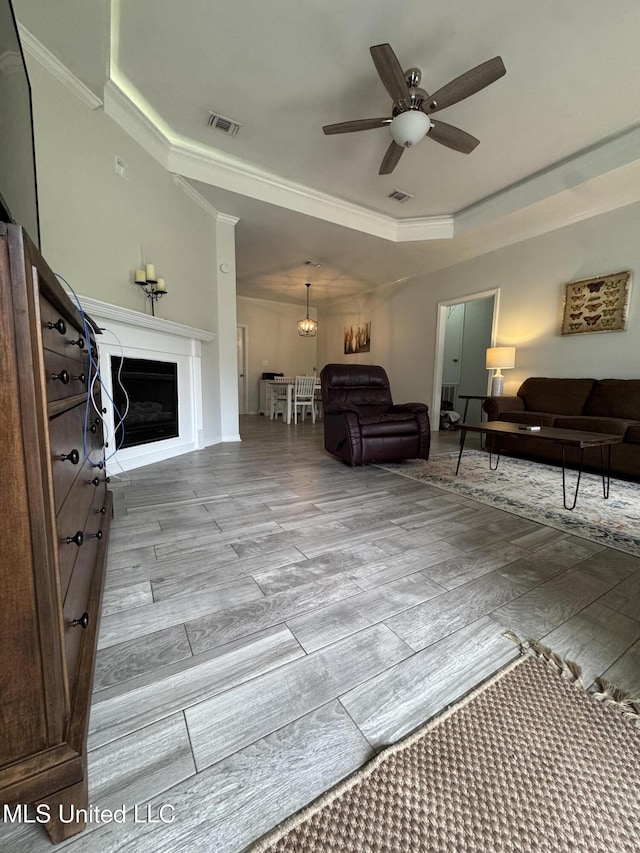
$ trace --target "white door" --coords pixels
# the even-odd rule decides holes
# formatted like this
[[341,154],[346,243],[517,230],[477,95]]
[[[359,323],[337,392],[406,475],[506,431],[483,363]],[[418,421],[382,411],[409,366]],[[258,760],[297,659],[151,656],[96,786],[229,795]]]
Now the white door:
[[245,326],[237,326],[237,364],[238,386],[238,408],[239,414],[247,414],[247,395],[246,342],[246,334],[247,330]]
[[464,303],[449,306],[446,322],[442,382],[442,386],[458,386],[460,379],[460,374],[465,308]]

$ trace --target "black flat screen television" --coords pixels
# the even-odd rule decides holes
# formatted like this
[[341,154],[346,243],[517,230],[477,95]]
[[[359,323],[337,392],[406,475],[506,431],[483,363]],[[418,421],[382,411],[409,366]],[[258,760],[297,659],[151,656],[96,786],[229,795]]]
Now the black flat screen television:
[[23,227],[33,242],[40,246],[38,206],[32,114],[31,89],[14,13],[10,0],[0,0],[0,221],[17,223]]

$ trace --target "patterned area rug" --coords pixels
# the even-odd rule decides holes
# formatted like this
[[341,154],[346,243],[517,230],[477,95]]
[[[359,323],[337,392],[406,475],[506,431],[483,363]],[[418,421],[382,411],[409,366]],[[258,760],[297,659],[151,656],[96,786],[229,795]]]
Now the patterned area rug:
[[[497,472],[489,469],[488,453],[465,449],[457,478],[455,474],[458,452],[434,455],[427,461],[417,460],[386,464],[381,467],[532,520],[640,557],[640,484],[612,479],[609,500],[603,500],[601,476],[592,474],[582,474],[576,508],[571,511],[563,509],[561,468],[507,456],[501,457]],[[567,498],[572,501],[576,472],[569,469],[567,476]]]
[[402,742],[385,750],[376,759],[250,849],[254,853],[477,853],[594,851],[636,853],[640,848],[640,792],[636,770],[640,764],[640,735],[637,708],[628,698],[603,691],[600,703],[582,689],[576,666],[565,664],[547,648],[537,646],[537,657],[523,656],[456,705]]

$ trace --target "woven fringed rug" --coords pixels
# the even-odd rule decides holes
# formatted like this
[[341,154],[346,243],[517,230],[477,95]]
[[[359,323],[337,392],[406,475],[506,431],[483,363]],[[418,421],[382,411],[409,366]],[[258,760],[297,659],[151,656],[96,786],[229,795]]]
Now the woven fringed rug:
[[446,712],[403,741],[381,752],[372,762],[250,848],[252,853],[480,853],[530,853],[589,853],[638,853],[640,849],[640,749],[639,704],[605,684],[595,698],[583,689],[575,664],[566,664],[546,648],[532,642],[524,655]]

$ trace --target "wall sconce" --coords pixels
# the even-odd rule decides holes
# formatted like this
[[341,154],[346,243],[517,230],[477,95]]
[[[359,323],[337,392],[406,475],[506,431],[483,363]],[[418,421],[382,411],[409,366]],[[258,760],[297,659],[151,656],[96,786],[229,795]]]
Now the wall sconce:
[[496,372],[492,379],[491,392],[491,396],[501,396],[503,392],[504,378],[500,370],[514,368],[515,364],[515,347],[494,347],[486,349],[486,368],[495,370]]
[[155,265],[147,262],[144,269],[136,269],[134,282],[141,287],[146,296],[151,299],[152,316],[156,316],[154,311],[155,302],[167,293],[166,284],[164,278],[156,278]]

